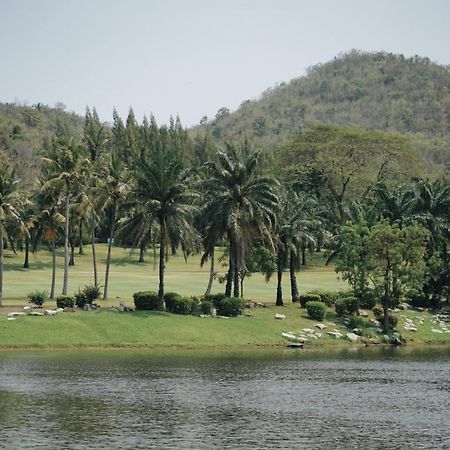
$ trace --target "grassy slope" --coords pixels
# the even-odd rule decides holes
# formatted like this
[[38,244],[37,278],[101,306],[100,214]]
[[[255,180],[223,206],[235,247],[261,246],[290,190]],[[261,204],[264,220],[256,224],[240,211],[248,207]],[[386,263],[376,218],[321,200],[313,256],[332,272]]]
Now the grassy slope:
[[[303,328],[312,328],[315,322],[306,317],[306,312],[286,299],[286,307],[280,308],[274,307],[275,279],[266,284],[261,276],[255,275],[247,281],[245,296],[266,302],[268,307],[249,310],[251,317],[243,316],[232,319],[209,318],[205,319],[153,312],[118,313],[109,307],[118,303],[118,296],[130,305],[132,293],[140,289],[157,289],[157,273],[153,268],[152,257],[147,258],[149,262],[143,265],[135,263],[136,255],[130,257],[128,250],[114,249],[115,258],[112,272],[111,299],[107,302],[99,302],[103,305],[102,311],[66,313],[53,317],[21,317],[14,321],[7,321],[5,316],[8,311],[19,310],[20,305],[26,305],[25,295],[32,290],[48,288],[49,272],[49,255],[41,252],[32,263],[33,268],[28,270],[19,269],[21,257],[8,256],[5,277],[6,306],[0,311],[0,347],[24,347],[95,346],[204,347],[228,347],[282,345],[285,341],[280,337],[283,331],[299,332]],[[168,264],[167,289],[186,294],[202,294],[207,280],[207,268],[199,269],[198,258],[193,258],[186,264],[181,257],[172,257]],[[331,269],[322,267],[316,257],[308,269],[298,274],[303,291],[314,288],[326,288],[333,289],[346,287]],[[407,338],[416,342],[449,342],[450,334],[431,334],[432,318],[429,313],[401,312],[412,319],[420,315],[426,320],[416,333],[404,333]],[[77,258],[77,265],[71,269],[71,291],[91,281],[89,254]],[[330,309],[325,320],[329,329],[337,328],[345,334],[346,329]],[[313,345],[342,345],[343,341],[328,337],[313,341]],[[280,321],[273,319],[276,312],[285,314],[288,319]],[[100,245],[100,253],[103,259],[106,248]],[[403,320],[400,316],[399,330],[403,332]],[[285,292],[288,293],[288,277],[285,277]],[[217,285],[215,290],[220,290],[224,286]],[[51,302],[47,302],[48,308],[55,305]],[[63,275],[59,270],[58,282]]]

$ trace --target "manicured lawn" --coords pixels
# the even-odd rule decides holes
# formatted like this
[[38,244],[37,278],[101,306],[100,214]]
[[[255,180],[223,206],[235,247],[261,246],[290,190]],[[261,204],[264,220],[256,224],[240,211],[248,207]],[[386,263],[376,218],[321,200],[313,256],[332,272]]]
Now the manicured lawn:
[[[108,305],[117,305],[118,300],[131,303],[133,293],[142,290],[158,290],[158,267],[154,264],[153,251],[146,254],[146,263],[138,263],[138,253],[130,254],[130,249],[113,248],[113,258],[110,276],[109,299]],[[34,290],[50,290],[51,270],[51,254],[43,248],[36,256],[30,255],[30,269],[22,269],[23,254],[14,255],[7,251],[5,257],[4,286],[4,305],[15,305],[25,303],[27,294]],[[209,266],[200,267],[200,255],[192,256],[186,262],[181,254],[169,258],[166,269],[165,290],[187,295],[203,295],[208,281]],[[347,288],[347,284],[338,280],[333,267],[324,267],[322,256],[316,253],[307,269],[299,273],[298,279],[300,291],[305,292],[314,288],[333,289]],[[76,255],[75,266],[70,267],[69,280],[69,293],[74,293],[80,287],[93,282],[91,247],[85,246],[85,255]],[[276,275],[267,284],[261,274],[254,274],[245,281],[245,297],[274,304],[276,289]],[[97,245],[99,276],[100,283],[104,284],[104,275],[106,255],[106,245]],[[58,249],[56,294],[61,293],[63,272],[63,250]],[[285,273],[283,286],[285,299],[289,301],[289,274]],[[212,292],[222,292],[225,286],[216,281]],[[216,268],[222,276],[227,270],[216,262]]]

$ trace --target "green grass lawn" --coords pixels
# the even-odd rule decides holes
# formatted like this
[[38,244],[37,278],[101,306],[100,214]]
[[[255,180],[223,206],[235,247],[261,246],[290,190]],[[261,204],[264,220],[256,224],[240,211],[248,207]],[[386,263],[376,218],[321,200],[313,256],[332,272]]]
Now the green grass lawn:
[[[131,255],[129,250],[114,248],[109,302],[99,301],[102,309],[94,311],[81,311],[62,313],[52,317],[20,317],[15,320],[7,320],[6,316],[9,311],[20,311],[27,302],[26,295],[33,290],[49,289],[51,262],[49,253],[42,251],[30,261],[31,269],[21,269],[22,255],[7,255],[4,282],[4,307],[0,309],[0,348],[53,347],[129,347],[177,348],[233,348],[252,346],[279,346],[287,343],[281,336],[281,332],[293,332],[300,335],[302,328],[313,328],[316,322],[307,318],[306,311],[290,301],[288,273],[284,278],[285,308],[275,307],[275,277],[267,284],[261,274],[255,274],[245,283],[245,297],[264,302],[268,307],[247,309],[241,317],[226,319],[175,315],[164,312],[142,312],[120,313],[112,307],[123,301],[131,306],[133,293],[140,290],[156,290],[158,285],[157,270],[153,263],[153,255],[147,255],[145,264],[137,264],[137,254]],[[198,256],[189,259],[187,264],[181,256],[172,256],[167,265],[166,290],[188,295],[202,295],[208,279],[208,267],[200,268]],[[396,313],[399,318],[398,330],[411,342],[422,343],[450,343],[450,333],[436,334],[431,332],[431,328],[437,328],[431,313],[411,311]],[[338,280],[332,267],[324,267],[321,255],[314,255],[309,266],[297,275],[301,292],[319,288],[332,290],[346,288],[346,284]],[[76,258],[76,265],[70,268],[70,293],[92,282],[91,256],[87,247],[86,254]],[[327,330],[337,329],[344,335],[349,331],[345,327],[342,319],[336,316],[333,309],[329,308],[324,323],[328,326]],[[324,332],[322,338],[308,342],[307,346],[326,346],[349,345],[349,341],[326,336]],[[415,333],[403,331],[404,319],[403,315],[417,322],[419,315],[423,321]],[[106,246],[99,245],[99,272],[103,275]],[[62,252],[58,256],[58,294],[62,284]],[[214,292],[223,291],[224,286],[215,282]],[[276,313],[285,314],[286,320],[274,319]],[[48,301],[43,307],[54,308],[56,303]]]
[[[116,305],[118,300],[131,302],[133,293],[142,290],[158,290],[158,269],[151,251],[146,255],[146,263],[138,263],[138,253],[130,254],[130,249],[113,248],[108,305]],[[14,255],[7,250],[5,257],[4,284],[4,305],[15,305],[25,303],[27,294],[35,290],[50,290],[51,272],[51,255],[49,251],[42,249],[36,255],[30,255],[30,269],[23,269],[23,254]],[[203,295],[208,281],[209,266],[200,267],[200,256],[194,256],[185,261],[182,255],[170,256],[166,269],[165,282],[166,291],[177,292],[184,295]],[[338,279],[333,267],[324,267],[322,255],[317,254],[310,258],[310,265],[298,274],[299,291],[304,292],[316,288],[332,290],[346,288],[347,284]],[[69,293],[74,293],[80,287],[93,282],[91,246],[85,246],[85,255],[76,255],[75,266],[70,267],[69,276]],[[276,275],[267,284],[262,274],[254,274],[246,280],[244,287],[245,297],[268,303],[275,303],[276,287]],[[107,246],[101,243],[97,248],[100,285],[104,283],[105,262]],[[63,249],[58,249],[57,265],[56,293],[61,294],[63,273]],[[289,301],[289,274],[285,273],[283,286],[285,299]],[[212,293],[224,291],[224,286],[215,281]],[[223,275],[227,270],[216,262],[216,270]]]

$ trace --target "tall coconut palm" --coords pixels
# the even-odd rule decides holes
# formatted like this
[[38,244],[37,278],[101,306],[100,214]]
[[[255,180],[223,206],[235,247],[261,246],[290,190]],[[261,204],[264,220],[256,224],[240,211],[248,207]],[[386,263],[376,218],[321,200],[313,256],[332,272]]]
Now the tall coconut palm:
[[278,203],[278,199],[274,191],[277,182],[274,178],[258,176],[258,160],[261,152],[249,152],[248,156],[240,157],[235,147],[230,144],[226,144],[226,149],[217,151],[217,162],[207,162],[204,167],[207,175],[206,179],[199,183],[199,189],[207,195],[206,201],[200,213],[209,219],[211,224],[209,228],[216,236],[222,235],[228,240],[230,248],[230,255],[226,289],[226,295],[230,296],[234,284],[233,295],[239,297],[239,274],[245,267],[245,261],[246,251],[254,238],[263,239],[272,245],[271,230],[276,221],[276,212]]
[[43,186],[43,190],[56,190],[63,195],[65,205],[64,209],[65,225],[64,234],[65,238],[64,251],[64,272],[62,294],[67,296],[68,282],[69,250],[69,226],[71,198],[80,195],[82,191],[80,182],[80,178],[83,171],[88,169],[90,164],[88,159],[83,158],[79,147],[72,137],[62,135],[59,139],[54,141],[51,153],[43,161],[46,165],[46,182]]
[[3,296],[3,262],[4,244],[3,239],[6,237],[5,222],[10,219],[23,228],[25,227],[16,208],[16,204],[19,199],[17,182],[14,178],[14,172],[6,161],[0,161],[0,307],[2,306]]
[[115,234],[115,230],[117,219],[118,210],[120,203],[124,198],[129,190],[128,179],[128,173],[125,164],[118,158],[117,154],[112,153],[108,164],[103,171],[103,181],[100,188],[102,203],[102,209],[111,208],[111,220],[107,254],[104,288],[103,298],[105,301],[108,297],[109,278],[111,257],[111,251]]
[[33,219],[33,227],[35,230],[33,246],[33,252],[36,252],[39,241],[42,237],[48,242],[51,250],[52,258],[52,272],[50,294],[50,298],[53,299],[55,295],[56,267],[56,240],[58,236],[62,231],[65,220],[64,216],[59,211],[58,199],[48,194],[48,191],[41,190],[38,194],[37,199],[37,204],[40,211]]
[[184,169],[179,161],[174,157],[170,147],[163,147],[152,154],[150,158],[143,158],[139,168],[135,170],[135,185],[133,195],[136,203],[139,203],[142,210],[143,217],[148,226],[154,221],[158,224],[159,232],[159,272],[158,309],[164,310],[164,285],[165,263],[168,256],[168,249],[174,234],[177,233],[177,239],[185,251],[192,246],[197,245],[199,238],[197,233],[192,225],[192,218],[196,209],[194,205],[195,194],[192,188],[192,174]]

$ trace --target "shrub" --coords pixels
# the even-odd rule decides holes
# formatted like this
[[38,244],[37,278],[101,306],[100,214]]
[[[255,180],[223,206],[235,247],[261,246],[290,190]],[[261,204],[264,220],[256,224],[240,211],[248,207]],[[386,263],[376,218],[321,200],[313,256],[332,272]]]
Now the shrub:
[[353,314],[357,312],[359,308],[359,300],[358,298],[353,296],[349,296],[342,299],[343,300],[345,301],[346,305],[346,309],[349,314]]
[[87,302],[86,296],[85,296],[84,292],[79,290],[78,292],[74,294],[75,304],[78,308],[83,308],[84,306]]
[[99,287],[94,285],[87,285],[83,288],[82,292],[83,292],[86,299],[86,303],[91,304],[100,297],[101,293],[101,291]]
[[44,302],[48,299],[48,292],[46,291],[35,291],[27,295],[29,302],[37,306],[42,306]]
[[187,297],[183,297],[178,294],[174,293],[166,293],[164,297],[166,308],[169,311],[175,314],[190,315],[194,310],[196,305],[196,301],[192,298]]
[[217,311],[218,315],[233,317],[237,316],[241,314],[244,307],[245,301],[239,298],[232,297],[228,297],[223,294],[216,294],[210,295],[204,297],[203,301],[210,301]]
[[414,308],[420,307],[429,308],[431,305],[430,298],[426,295],[422,293],[421,294],[417,294],[412,297],[409,302]]
[[360,301],[361,307],[365,309],[372,309],[376,304],[376,298],[373,292],[374,291],[368,291],[361,297]]
[[326,304],[328,307],[333,306],[336,300],[337,296],[336,297],[336,292],[332,291],[313,290],[313,291],[308,292],[307,295],[317,295],[320,297],[320,301]]
[[389,314],[388,317],[388,324],[390,328],[395,328],[397,326],[398,322],[398,318],[396,316]]
[[347,320],[346,326],[351,330],[355,328],[362,329],[364,329],[366,326],[366,322],[360,317],[351,315]]
[[305,294],[299,296],[300,303],[302,308],[305,308],[307,303],[312,301],[316,302],[320,302],[321,301],[321,297],[319,295],[313,294]]
[[133,297],[136,310],[156,310],[157,306],[158,294],[152,291],[143,291],[139,292],[133,293]]
[[335,296],[336,300],[339,299],[346,298],[354,295],[353,291],[351,290],[341,290],[335,292]]
[[342,299],[337,299],[335,303],[335,310],[337,315],[341,317],[345,315],[347,312],[347,304],[345,300],[345,299],[340,298]]
[[212,305],[213,306],[211,301],[205,299],[199,303],[199,307],[201,314],[211,314],[212,309]]
[[322,321],[325,315],[326,307],[325,303],[318,301],[310,301],[306,303],[306,307],[308,315],[311,319]]
[[58,308],[73,308],[74,306],[74,298],[69,296],[63,295],[56,297],[56,304]]

